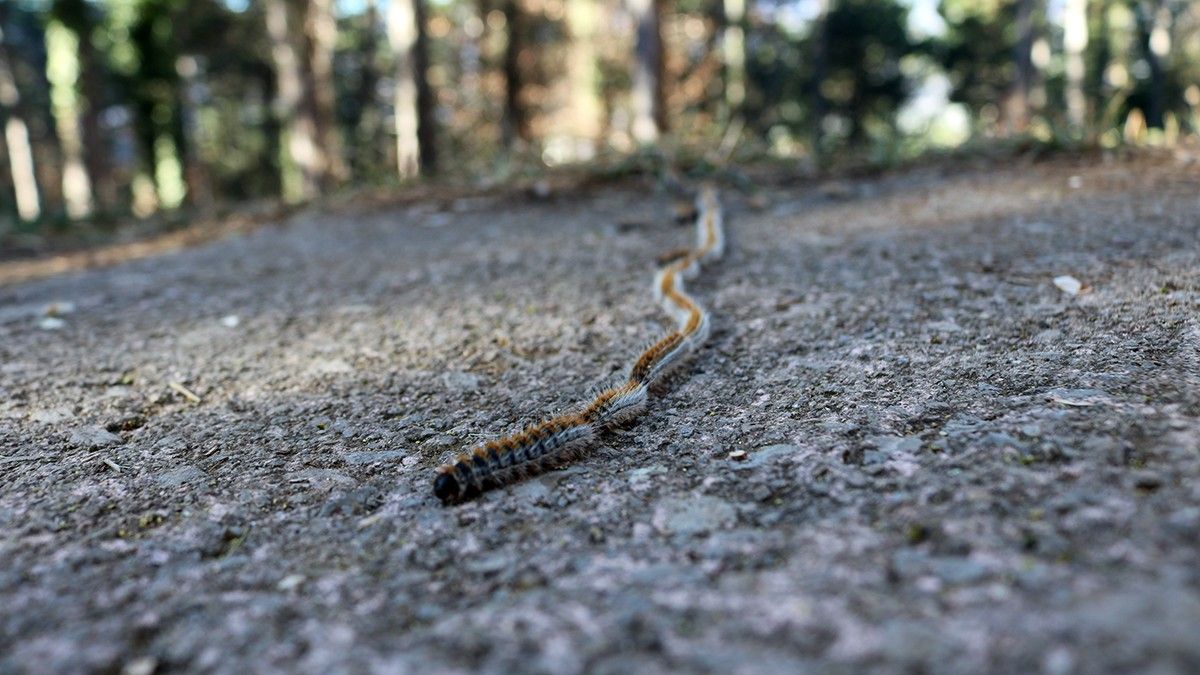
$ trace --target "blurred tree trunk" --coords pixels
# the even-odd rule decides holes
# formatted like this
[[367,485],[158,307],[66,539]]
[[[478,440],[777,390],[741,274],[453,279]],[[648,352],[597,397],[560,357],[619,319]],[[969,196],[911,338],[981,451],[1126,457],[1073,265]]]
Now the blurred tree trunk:
[[492,117],[489,113],[489,105],[492,98],[487,93],[488,60],[487,56],[489,37],[488,20],[489,3],[481,0],[473,0],[463,3],[462,12],[466,17],[463,28],[465,36],[461,44],[460,66],[461,70],[460,80],[461,96],[459,105],[473,114],[476,126],[481,128],[487,126]]
[[193,205],[203,209],[212,205],[213,197],[209,172],[200,155],[202,129],[199,120],[199,112],[203,104],[204,76],[199,59],[194,56],[186,56],[179,59],[177,70],[182,80],[181,113],[184,166],[184,178],[187,188],[188,201]]
[[97,204],[101,209],[108,210],[117,207],[120,201],[118,187],[115,182],[110,160],[110,145],[101,120],[105,105],[105,72],[101,63],[101,59],[90,38],[92,30],[80,33],[80,52],[82,84],[82,92],[86,100],[82,120],[86,164],[93,182]]
[[601,133],[602,105],[599,98],[598,66],[596,57],[595,42],[598,34],[599,4],[594,0],[568,0],[566,10],[569,37],[568,74],[570,82],[570,109],[571,135],[575,146],[572,150],[575,158],[586,160],[594,156]]
[[663,44],[662,31],[662,17],[665,12],[665,0],[626,0],[636,27],[635,63],[632,96],[633,117],[632,128],[634,139],[640,143],[651,143],[669,128],[665,109]]
[[84,163],[94,191],[93,197],[101,208],[111,208],[117,204],[116,187],[112,180],[111,169],[108,162],[109,150],[100,120],[105,100],[105,74],[100,57],[92,41],[97,24],[91,8],[84,0],[55,0],[50,9],[50,16],[73,33],[77,43],[78,75],[77,99],[80,115]]
[[174,28],[177,15],[175,0],[140,0],[136,3],[122,4],[113,3],[109,16],[109,32],[128,36],[109,54],[111,63],[122,79],[134,117],[140,162],[132,183],[133,209],[136,215],[148,215],[158,208],[177,209],[188,194],[184,171],[188,151],[180,108],[181,89],[178,62],[177,36]]
[[283,125],[283,156],[281,181],[285,200],[301,201],[313,198],[319,191],[321,168],[325,163],[317,136],[317,125],[306,89],[301,59],[296,46],[296,38],[293,28],[294,20],[287,0],[265,0],[267,30],[272,44],[272,57],[276,72],[276,90],[275,110]]
[[[16,205],[15,199],[10,200],[16,193],[12,178],[12,164],[9,158],[7,143],[4,137],[3,132],[8,117],[4,105],[0,102],[0,237],[2,237],[6,227],[9,223],[6,217],[8,209],[10,203]],[[17,215],[20,220],[26,220],[18,211]],[[4,93],[0,93],[1,99]]]
[[423,173],[432,173],[436,168],[436,152],[434,144],[433,99],[427,78],[427,41],[423,0],[391,0],[389,5],[388,32],[389,41],[395,60],[395,81],[394,114],[397,139],[397,169],[401,178],[410,178]]
[[77,87],[80,74],[79,45],[78,36],[58,19],[51,18],[45,27],[46,70],[51,89],[51,107],[62,155],[63,167],[63,195],[68,217],[78,219],[89,217],[93,210],[91,182],[84,159],[84,149],[81,131],[81,102]]
[[0,121],[4,126],[4,137],[11,174],[18,216],[24,221],[33,221],[41,215],[41,208],[35,171],[35,164],[27,126],[21,114],[20,93],[16,85],[5,39],[3,26],[0,20]]
[[503,138],[505,146],[512,149],[518,140],[528,143],[531,139],[528,116],[522,99],[523,85],[520,57],[523,47],[525,20],[518,0],[504,0],[503,9],[507,34],[503,68],[505,79],[505,111],[503,121]]
[[1067,0],[1064,9],[1063,18],[1067,109],[1069,125],[1076,132],[1082,132],[1085,128],[1087,117],[1087,105],[1084,90],[1084,82],[1086,71],[1085,56],[1088,40],[1088,0]]
[[1009,133],[1025,133],[1030,121],[1030,97],[1035,75],[1032,54],[1034,35],[1033,13],[1035,0],[1016,0],[1015,8],[1016,12],[1014,27],[1016,38],[1013,49],[1014,69],[1014,80],[1008,98],[1006,109],[1006,121]]
[[723,20],[722,57],[725,73],[725,101],[731,117],[740,114],[746,95],[745,30],[746,6],[747,0],[723,0]]
[[417,88],[418,135],[420,146],[421,170],[427,174],[435,173],[438,166],[437,157],[435,115],[436,100],[428,79],[429,59],[429,49],[426,22],[427,14],[425,0],[410,0],[413,4],[416,21],[416,41],[413,47],[412,62]]
[[333,78],[333,61],[337,35],[337,26],[333,11],[333,0],[307,0],[305,7],[304,29],[308,66],[303,72],[307,80],[306,89],[310,96],[316,130],[316,139],[320,146],[319,156],[322,160],[319,179],[323,187],[342,182],[348,177],[338,132],[336,114],[336,89]]
[[[37,110],[25,118],[33,154],[37,184],[40,188],[42,209],[43,213],[58,213],[62,208],[63,203],[62,156],[59,142],[53,131],[54,119],[48,110]],[[44,77],[44,71],[40,73]]]
[[[273,181],[267,182],[274,190],[275,195],[284,195],[283,178],[286,170],[283,144],[285,133],[281,118],[275,114],[269,112],[263,116],[261,132],[264,136],[264,148],[260,156],[265,166],[269,167],[272,172]],[[268,103],[268,108],[272,107],[278,90],[276,70],[267,63],[266,67],[256,69],[256,85],[260,93],[261,100]]]
[[360,59],[361,67],[351,128],[355,130],[354,135],[354,162],[356,171],[361,175],[380,166],[378,146],[379,139],[383,134],[380,114],[376,94],[380,77],[380,70],[377,60],[378,50],[377,31],[379,24],[379,14],[376,0],[367,0],[364,31],[360,48]]
[[84,163],[93,188],[96,204],[102,209],[111,209],[119,203],[118,193],[109,159],[109,145],[101,123],[101,116],[105,107],[107,74],[100,54],[92,42],[98,23],[92,7],[83,0],[54,0],[50,7],[50,17],[59,22],[74,34],[78,46],[77,53],[79,72],[78,103],[80,114]]
[[1085,81],[1085,91],[1089,99],[1091,112],[1087,137],[1093,140],[1100,129],[1109,123],[1109,88],[1106,82],[1105,74],[1112,56],[1109,26],[1109,0],[1092,0],[1090,4],[1088,57],[1086,61],[1088,65]]
[[1149,79],[1145,115],[1147,128],[1164,129],[1165,97],[1165,76],[1162,60],[1169,54],[1170,42],[1169,33],[1165,24],[1169,17],[1164,16],[1162,0],[1134,0],[1132,9],[1135,16],[1138,42],[1143,57],[1149,68]]
[[818,13],[813,22],[811,43],[812,79],[809,92],[812,123],[811,134],[812,154],[818,158],[822,155],[823,148],[824,123],[828,110],[828,104],[822,88],[828,74],[828,17],[830,13],[832,0],[819,0]]

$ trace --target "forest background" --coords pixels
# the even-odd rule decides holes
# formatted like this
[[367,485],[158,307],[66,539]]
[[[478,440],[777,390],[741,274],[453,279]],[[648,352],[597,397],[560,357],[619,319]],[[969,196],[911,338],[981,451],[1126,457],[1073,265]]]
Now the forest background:
[[885,165],[935,151],[1010,140],[1055,146],[1176,145],[1200,128],[1200,3],[1183,0],[518,0],[2,0],[0,8],[0,245],[11,258],[33,237],[84,227],[114,228],[146,217],[182,223],[194,215],[258,200],[302,202],[352,186],[393,186],[434,175],[489,185],[567,165],[616,167],[649,153],[701,164],[774,159],[811,172],[849,160]]

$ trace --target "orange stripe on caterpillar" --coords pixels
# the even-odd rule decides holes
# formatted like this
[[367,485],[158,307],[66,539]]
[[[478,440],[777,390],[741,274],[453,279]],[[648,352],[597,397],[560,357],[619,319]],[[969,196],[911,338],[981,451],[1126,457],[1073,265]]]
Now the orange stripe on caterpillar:
[[669,352],[681,344],[684,338],[680,332],[672,332],[647,349],[639,358],[631,369],[630,380],[641,382],[647,382],[655,365]]
[[697,198],[697,246],[663,267],[656,276],[654,286],[655,295],[665,309],[674,316],[680,326],[641,353],[631,368],[628,382],[603,391],[578,413],[559,416],[501,439],[490,441],[440,467],[434,481],[434,495],[446,504],[457,503],[474,497],[487,490],[573,459],[598,432],[633,418],[645,406],[649,386],[707,338],[709,326],[708,314],[683,290],[682,278],[694,276],[702,262],[719,258],[724,250],[723,220],[715,189],[706,185]]

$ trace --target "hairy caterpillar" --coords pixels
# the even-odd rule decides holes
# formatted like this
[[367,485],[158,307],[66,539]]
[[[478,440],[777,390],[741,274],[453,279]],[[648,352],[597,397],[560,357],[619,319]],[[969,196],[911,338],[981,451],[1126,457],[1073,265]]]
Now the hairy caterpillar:
[[697,199],[697,240],[695,248],[683,252],[659,270],[654,281],[654,294],[664,309],[676,319],[678,327],[645,350],[631,366],[627,380],[621,385],[603,391],[580,411],[552,418],[501,439],[490,441],[440,467],[434,481],[433,494],[444,503],[450,504],[470,499],[485,491],[571,460],[601,431],[635,417],[645,406],[650,387],[706,339],[709,331],[709,315],[684,289],[683,280],[696,276],[702,263],[720,258],[724,250],[723,219],[716,189],[705,185]]

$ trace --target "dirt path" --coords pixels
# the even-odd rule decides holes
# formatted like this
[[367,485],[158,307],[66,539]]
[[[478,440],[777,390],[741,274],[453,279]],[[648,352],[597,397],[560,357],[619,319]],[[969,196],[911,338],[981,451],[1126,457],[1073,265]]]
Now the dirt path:
[[[767,189],[762,209],[728,192],[729,255],[690,288],[714,315],[712,340],[630,430],[608,435],[583,462],[459,507],[442,508],[429,492],[433,469],[458,449],[580,402],[668,324],[648,292],[657,253],[686,244],[690,231],[662,224],[670,202],[642,186],[539,202],[495,197],[458,200],[450,210],[419,204],[357,218],[303,213],[281,226],[115,267],[0,288],[0,672],[106,670],[304,671],[795,672],[802,669],[1050,672],[1200,669],[1200,171],[1171,161],[922,171],[831,186]],[[1072,297],[1051,281],[1070,274],[1086,286]]]

